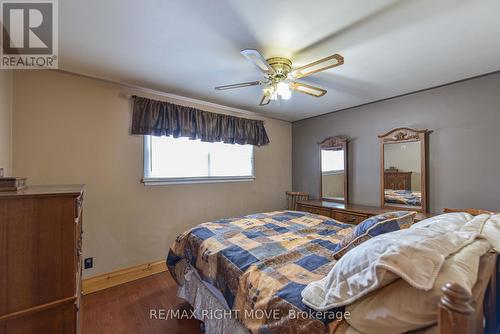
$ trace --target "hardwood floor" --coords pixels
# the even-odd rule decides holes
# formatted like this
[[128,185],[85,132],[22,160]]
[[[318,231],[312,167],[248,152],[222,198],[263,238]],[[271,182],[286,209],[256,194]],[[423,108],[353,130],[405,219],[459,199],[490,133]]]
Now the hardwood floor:
[[200,322],[196,320],[184,320],[170,319],[166,320],[150,319],[150,309],[176,309],[184,302],[176,296],[177,286],[168,272],[163,272],[135,281],[83,296],[82,309],[83,313],[82,334],[105,334],[109,333],[132,334],[154,334],[159,333],[178,334],[194,334],[200,333]]

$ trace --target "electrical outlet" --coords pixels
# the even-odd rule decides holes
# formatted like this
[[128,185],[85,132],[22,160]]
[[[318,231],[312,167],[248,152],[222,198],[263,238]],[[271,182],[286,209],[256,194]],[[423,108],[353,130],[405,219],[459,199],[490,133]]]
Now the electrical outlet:
[[84,269],[88,269],[93,268],[93,258],[91,257],[89,258],[85,258],[84,261]]

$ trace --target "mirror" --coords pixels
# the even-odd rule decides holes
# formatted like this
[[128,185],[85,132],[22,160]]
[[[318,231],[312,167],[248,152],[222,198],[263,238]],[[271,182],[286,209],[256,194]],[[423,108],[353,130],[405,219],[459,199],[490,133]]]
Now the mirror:
[[419,130],[408,128],[399,128],[390,131],[389,133],[378,136],[381,140],[381,199],[382,207],[405,208],[425,212],[427,212],[427,197],[426,146],[426,140],[429,130]]
[[320,147],[320,199],[325,200],[348,204],[348,199],[347,156],[347,138],[343,137],[329,137],[319,143]]

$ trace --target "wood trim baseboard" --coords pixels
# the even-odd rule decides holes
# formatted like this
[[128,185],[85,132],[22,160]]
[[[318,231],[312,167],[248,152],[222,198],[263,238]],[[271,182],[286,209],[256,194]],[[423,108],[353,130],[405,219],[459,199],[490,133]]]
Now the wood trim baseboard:
[[167,271],[165,259],[160,261],[152,262],[131,267],[122,269],[108,273],[88,278],[82,281],[82,294],[85,295],[132,281],[162,272]]

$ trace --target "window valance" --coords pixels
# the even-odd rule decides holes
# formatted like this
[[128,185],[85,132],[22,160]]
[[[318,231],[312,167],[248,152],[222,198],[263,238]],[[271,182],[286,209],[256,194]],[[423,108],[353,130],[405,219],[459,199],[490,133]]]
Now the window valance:
[[262,120],[256,120],[209,112],[190,107],[183,106],[163,101],[159,101],[137,96],[133,96],[133,105],[132,134],[139,135],[165,136],[182,137],[188,137],[192,139],[200,139],[207,142],[221,142],[233,144],[249,144],[259,146],[268,144],[269,140]]

